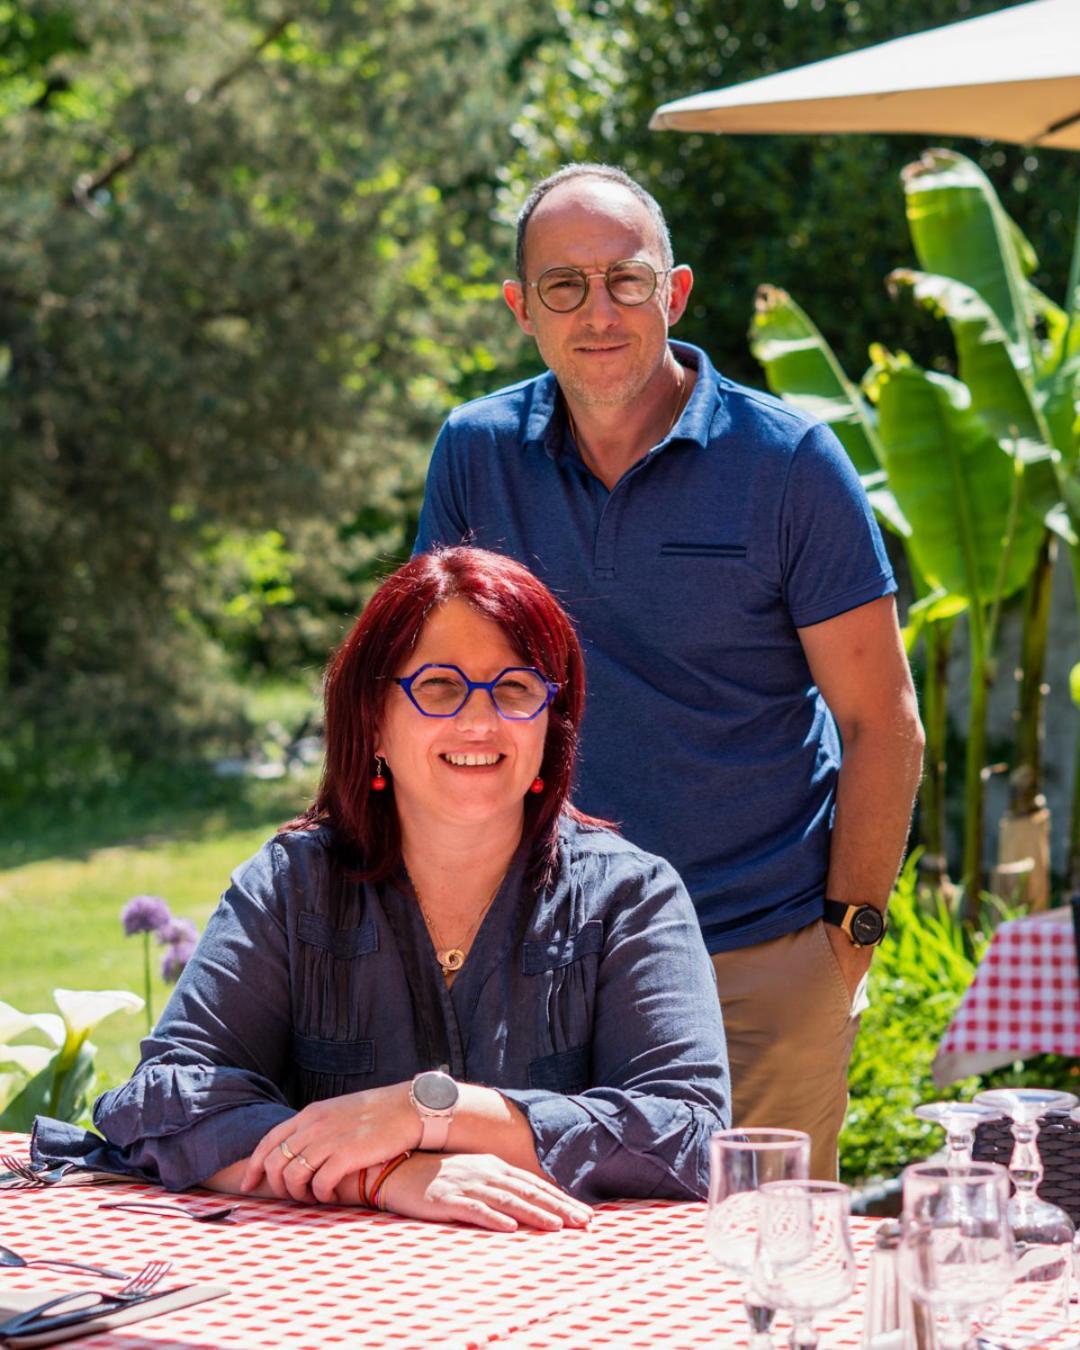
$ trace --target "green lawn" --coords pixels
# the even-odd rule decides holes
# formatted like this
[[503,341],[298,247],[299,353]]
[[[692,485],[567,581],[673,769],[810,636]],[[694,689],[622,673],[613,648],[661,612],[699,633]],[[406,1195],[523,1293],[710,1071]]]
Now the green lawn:
[[[129,784],[114,794],[104,794],[94,809],[62,829],[51,811],[47,821],[0,846],[0,998],[24,1012],[53,1011],[52,988],[126,988],[142,994],[142,938],[124,936],[118,916],[123,905],[134,894],[151,893],[164,897],[176,915],[194,920],[201,932],[235,866],[253,853],[281,822],[300,810],[311,797],[312,776],[267,782],[210,779],[202,770],[174,780],[171,793]],[[101,1087],[123,1080],[134,1066],[146,1019],[117,1014],[101,1024],[94,1038],[100,1050],[98,1066]],[[160,1013],[170,990],[159,977],[160,949],[153,948],[155,1013]]]

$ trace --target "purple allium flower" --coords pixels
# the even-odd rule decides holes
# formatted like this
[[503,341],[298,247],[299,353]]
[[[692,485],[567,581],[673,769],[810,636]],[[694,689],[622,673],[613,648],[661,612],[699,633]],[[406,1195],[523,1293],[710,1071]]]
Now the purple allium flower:
[[140,932],[158,932],[171,921],[171,914],[165,900],[160,897],[152,895],[139,895],[132,898],[121,910],[121,919],[125,934],[130,936]]
[[198,930],[195,924],[187,919],[176,917],[171,917],[166,924],[156,931],[157,941],[163,945],[176,945],[184,943],[196,944],[198,937]]
[[196,940],[189,938],[183,938],[168,947],[162,959],[161,968],[162,978],[169,983],[175,983],[194,953],[196,945]]

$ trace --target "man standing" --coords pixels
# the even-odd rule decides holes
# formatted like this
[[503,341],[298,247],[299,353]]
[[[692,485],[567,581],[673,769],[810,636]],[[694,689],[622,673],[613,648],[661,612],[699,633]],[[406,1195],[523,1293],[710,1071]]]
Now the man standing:
[[630,840],[671,860],[689,886],[715,966],[728,1036],[735,1124],[806,1128],[813,1138],[813,1175],[835,1176],[837,1139],[846,1106],[846,1075],[866,974],[906,839],[921,764],[922,732],[896,619],[893,577],[859,479],[833,434],[777,400],[723,379],[700,349],[667,340],[691,295],[691,269],[674,265],[666,224],[657,203],[627,175],[606,165],[569,165],[533,189],[518,219],[517,276],[503,290],[519,326],[535,339],[548,373],[458,408],[443,427],[432,458],[416,548],[469,541],[511,554],[535,570],[574,614],[585,646],[589,689],[576,802],[586,811],[617,821]]

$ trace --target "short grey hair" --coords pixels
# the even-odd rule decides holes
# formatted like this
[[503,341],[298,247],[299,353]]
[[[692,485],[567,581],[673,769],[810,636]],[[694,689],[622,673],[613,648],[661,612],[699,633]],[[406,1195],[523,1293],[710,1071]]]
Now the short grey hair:
[[517,217],[515,264],[519,280],[525,284],[525,239],[528,224],[537,207],[554,189],[567,182],[587,178],[614,183],[626,189],[646,207],[656,231],[664,269],[674,266],[674,257],[669,229],[662,210],[655,198],[623,169],[603,163],[573,162],[564,166],[532,188]]

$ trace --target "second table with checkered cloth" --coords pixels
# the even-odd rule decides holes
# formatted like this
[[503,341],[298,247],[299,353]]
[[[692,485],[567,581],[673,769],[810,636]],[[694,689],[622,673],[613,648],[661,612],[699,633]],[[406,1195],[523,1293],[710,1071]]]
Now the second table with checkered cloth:
[[934,1062],[934,1080],[939,1086],[1019,1060],[1046,1053],[1080,1058],[1080,982],[1071,912],[1067,907],[1028,915],[1001,924],[940,1044]]

